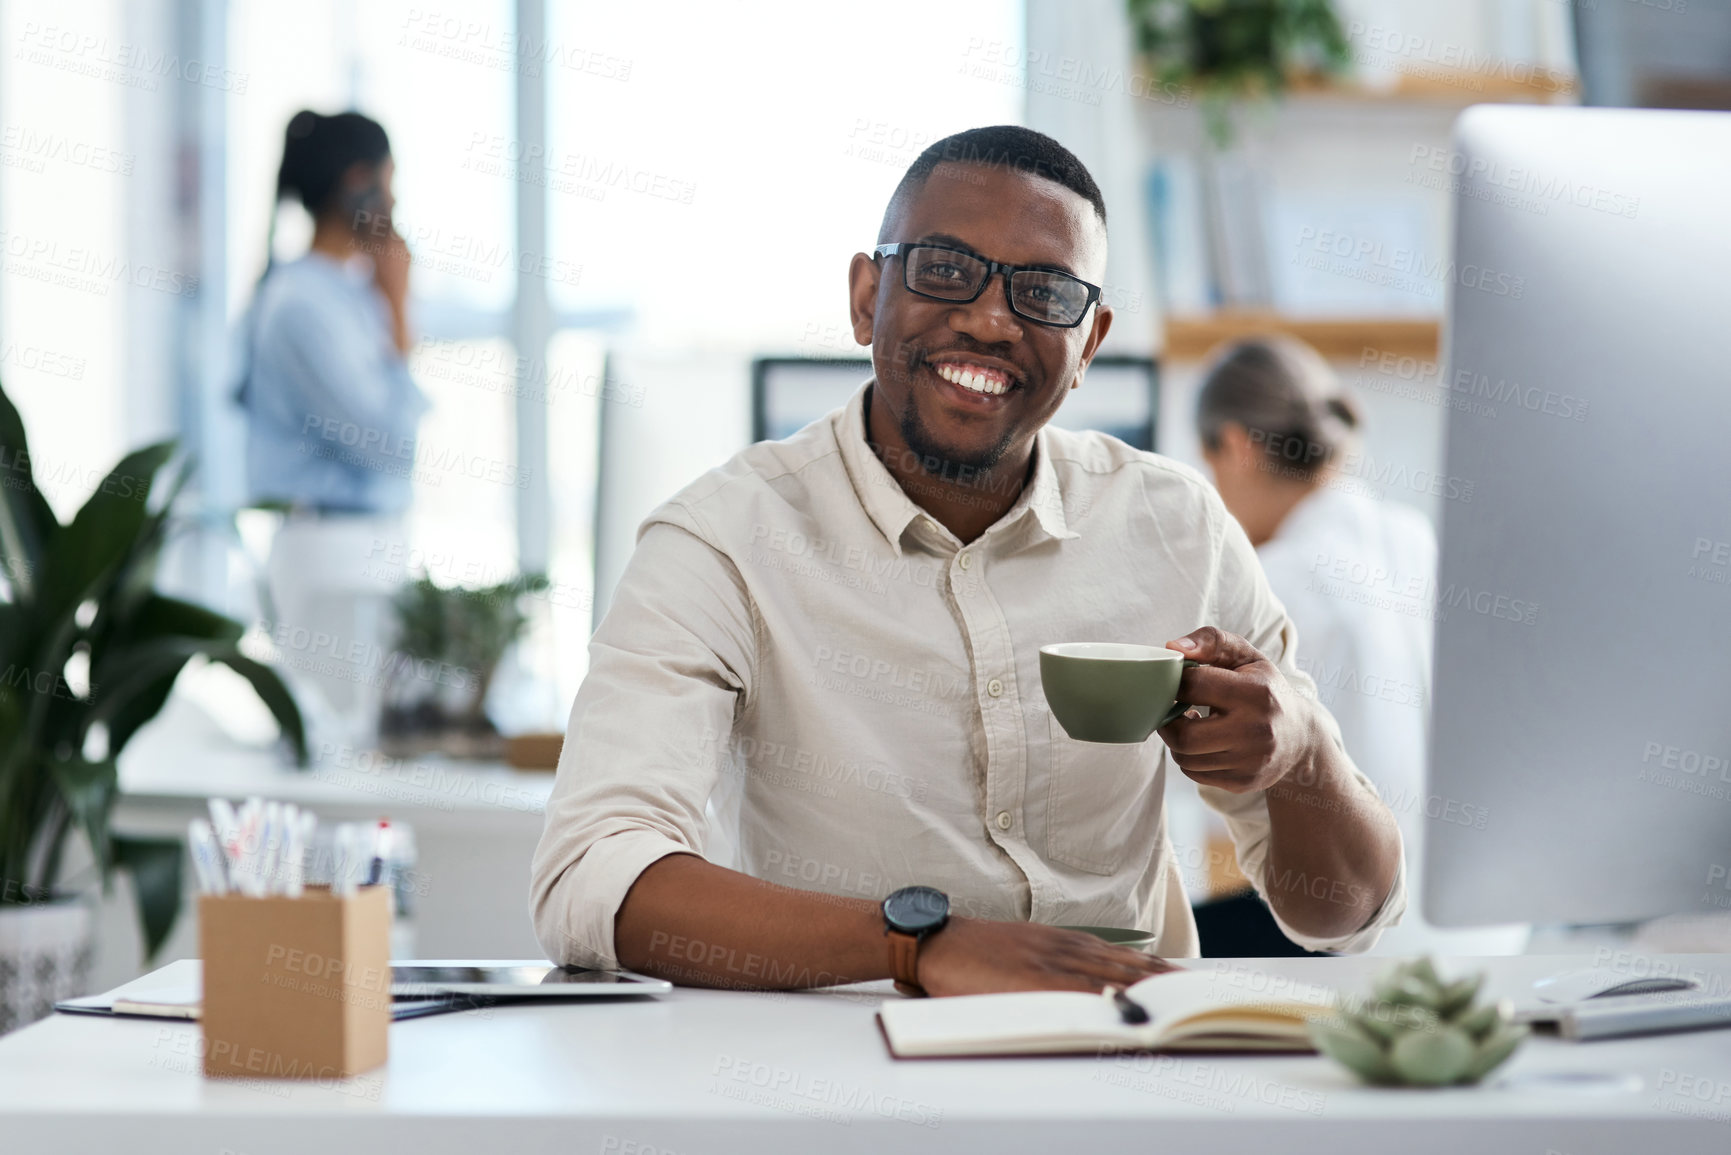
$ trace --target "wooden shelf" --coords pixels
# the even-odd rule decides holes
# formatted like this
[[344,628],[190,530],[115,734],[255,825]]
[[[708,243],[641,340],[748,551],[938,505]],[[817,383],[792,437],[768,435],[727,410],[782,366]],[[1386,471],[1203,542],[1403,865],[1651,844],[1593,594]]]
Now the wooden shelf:
[[[1425,64],[1399,73],[1391,83],[1374,84],[1349,76],[1340,78],[1308,73],[1290,76],[1286,83],[1285,99],[1302,103],[1336,103],[1399,106],[1427,105],[1462,108],[1479,103],[1577,103],[1580,85],[1576,77],[1537,67],[1529,67],[1522,76]],[[1139,71],[1140,80],[1152,91],[1160,91],[1160,82]]]
[[1339,80],[1306,76],[1289,81],[1289,94],[1296,99],[1377,103],[1432,104],[1464,106],[1481,103],[1573,103],[1578,99],[1579,83],[1575,77],[1534,66],[1522,66],[1525,75],[1511,75],[1426,64],[1401,73],[1390,86],[1375,86],[1351,79]]
[[1438,356],[1440,321],[1433,318],[1300,318],[1265,312],[1227,311],[1204,316],[1166,317],[1163,356],[1177,360],[1198,360],[1222,342],[1278,333],[1300,338],[1332,360],[1358,360],[1367,347],[1393,355],[1432,360]]

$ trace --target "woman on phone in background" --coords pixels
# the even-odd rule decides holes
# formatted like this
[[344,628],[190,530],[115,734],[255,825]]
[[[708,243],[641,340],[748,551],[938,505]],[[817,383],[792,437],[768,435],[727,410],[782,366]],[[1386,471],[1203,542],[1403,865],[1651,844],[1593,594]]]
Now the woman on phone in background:
[[392,223],[394,165],[386,132],[376,121],[353,111],[329,116],[303,110],[288,122],[275,202],[294,195],[314,221],[308,253],[285,263],[269,258],[247,322],[248,370],[238,397],[248,417],[247,472],[250,503],[286,508],[286,519],[272,544],[269,572],[275,641],[300,687],[314,726],[336,740],[369,742],[376,733],[379,699],[393,627],[390,604],[410,500],[417,428],[429,404],[409,374],[406,358],[413,340],[407,311],[410,252]]
[[[1367,498],[1339,474],[1340,458],[1355,444],[1361,422],[1358,405],[1323,358],[1311,347],[1294,339],[1277,337],[1240,342],[1219,353],[1206,373],[1198,398],[1197,430],[1220,496],[1254,545],[1267,578],[1297,628],[1299,665],[1310,674],[1339,725],[1346,749],[1392,810],[1403,835],[1409,894],[1422,895],[1422,850],[1426,824],[1441,817],[1425,790],[1432,640],[1429,598],[1433,598],[1437,551],[1435,536],[1423,514],[1398,503]],[[1529,933],[1525,925],[1448,930],[1427,924],[1415,899],[1398,925],[1385,930],[1372,954],[1502,955],[1522,953]],[[1233,936],[1280,932],[1253,894],[1221,905]],[[1337,575],[1389,575],[1374,586],[1354,586]],[[1350,596],[1362,592],[1390,597],[1361,599]],[[1376,601],[1410,601],[1388,609]]]

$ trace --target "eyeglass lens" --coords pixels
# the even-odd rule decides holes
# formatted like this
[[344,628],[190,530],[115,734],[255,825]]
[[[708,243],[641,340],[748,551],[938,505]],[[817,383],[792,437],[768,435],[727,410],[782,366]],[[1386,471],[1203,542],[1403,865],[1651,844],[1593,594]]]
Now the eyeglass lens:
[[[920,245],[905,253],[906,287],[912,291],[941,299],[970,300],[978,295],[989,272],[987,263],[966,253],[939,247]],[[1077,322],[1089,302],[1089,288],[1082,282],[1066,274],[1043,270],[1018,270],[1010,275],[1010,301],[1015,312],[1033,320],[1051,324],[1070,325]]]

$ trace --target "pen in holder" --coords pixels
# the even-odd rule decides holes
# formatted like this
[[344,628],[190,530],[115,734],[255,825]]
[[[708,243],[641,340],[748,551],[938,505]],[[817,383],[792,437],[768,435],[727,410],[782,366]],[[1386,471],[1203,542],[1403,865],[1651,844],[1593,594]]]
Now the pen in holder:
[[321,886],[307,886],[296,896],[282,894],[206,893],[199,901],[200,953],[203,960],[202,1020],[205,1075],[266,1078],[345,1078],[385,1063],[391,1014],[390,891],[385,886],[361,886],[340,894]]

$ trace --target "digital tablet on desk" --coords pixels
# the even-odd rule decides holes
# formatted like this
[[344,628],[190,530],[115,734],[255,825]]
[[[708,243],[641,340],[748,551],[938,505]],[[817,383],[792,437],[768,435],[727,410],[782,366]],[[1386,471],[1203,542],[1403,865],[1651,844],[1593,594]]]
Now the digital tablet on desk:
[[[392,964],[392,1019],[399,1020],[468,1009],[491,1003],[594,997],[616,998],[662,995],[672,990],[672,983],[626,972],[582,970],[555,966],[544,960],[415,960]],[[105,994],[64,1000],[54,1006],[63,1013],[196,1020],[200,1017],[201,985],[196,972],[172,985],[131,983]]]
[[605,971],[560,967],[543,960],[419,960],[392,964],[392,995],[397,998],[458,995],[473,999],[513,999],[644,996],[666,994],[674,988],[669,982],[622,971]]
[[[55,1003],[55,1010],[63,1013],[137,1018],[197,1021],[201,1016],[201,991],[195,986],[188,988],[134,990],[124,994],[113,992],[64,1000]],[[411,997],[393,1000],[391,1018],[395,1021],[466,1009],[474,1005],[472,1000],[453,995],[430,995],[425,997]]]

